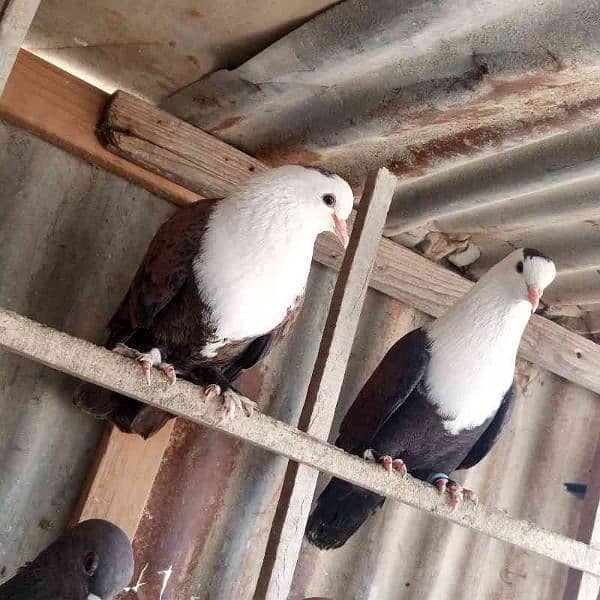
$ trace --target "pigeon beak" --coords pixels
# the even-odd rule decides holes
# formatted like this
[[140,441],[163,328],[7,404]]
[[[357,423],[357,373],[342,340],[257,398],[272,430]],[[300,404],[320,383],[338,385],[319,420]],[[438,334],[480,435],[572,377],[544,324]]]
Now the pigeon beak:
[[340,218],[334,213],[332,216],[334,227],[334,231],[337,237],[345,250],[347,248],[349,240],[346,221]]
[[532,306],[532,313],[536,311],[539,305],[539,302],[542,295],[542,291],[538,288],[534,286],[528,286],[528,299]]

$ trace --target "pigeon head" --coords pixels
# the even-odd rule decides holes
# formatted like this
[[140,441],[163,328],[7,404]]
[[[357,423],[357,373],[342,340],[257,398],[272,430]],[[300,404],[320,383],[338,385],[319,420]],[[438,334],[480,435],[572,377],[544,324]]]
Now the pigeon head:
[[71,545],[72,551],[71,558],[74,570],[79,566],[87,583],[88,598],[99,598],[103,600],[111,599],[123,589],[129,582],[133,574],[134,561],[130,540],[122,530],[108,521],[94,519],[83,522],[68,532],[66,540]]
[[8,591],[16,590],[17,597],[26,597],[31,599],[52,597],[63,598],[86,598],[90,600],[109,600],[122,591],[132,578],[134,563],[131,542],[123,531],[115,525],[105,520],[93,519],[81,523],[66,532],[33,560],[20,569],[16,576],[6,584]]
[[307,190],[310,201],[310,208],[315,212],[315,225],[319,233],[326,231],[331,231],[337,236],[341,244],[346,248],[349,240],[346,224],[346,221],[352,210],[354,198],[351,188],[346,181],[337,175],[327,170],[315,167],[303,167],[303,179],[307,179],[303,185]]
[[546,287],[551,284],[556,275],[556,268],[552,260],[537,250],[529,248],[525,248],[514,251],[496,265],[489,270],[489,276],[498,278],[517,300],[531,303],[532,313],[538,308],[540,299]]
[[295,236],[314,238],[321,232],[333,232],[344,247],[348,245],[348,235],[346,221],[352,210],[354,198],[351,188],[343,178],[324,169],[297,165],[288,165],[269,170],[245,182],[244,187],[237,195],[238,205],[236,209],[245,217],[245,226],[265,229],[272,226],[283,232],[285,238],[289,239]]

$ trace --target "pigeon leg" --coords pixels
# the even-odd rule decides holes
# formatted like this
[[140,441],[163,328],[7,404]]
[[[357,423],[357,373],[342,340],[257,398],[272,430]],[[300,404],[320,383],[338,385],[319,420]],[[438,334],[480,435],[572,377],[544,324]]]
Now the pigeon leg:
[[436,473],[429,476],[428,481],[437,488],[440,495],[446,495],[446,502],[454,511],[459,504],[466,499],[476,505],[478,504],[478,497],[474,491],[463,487],[457,482],[449,478],[448,474],[442,473]]
[[176,379],[176,372],[174,367],[170,364],[162,361],[161,351],[157,348],[152,348],[149,352],[145,353],[140,352],[123,344],[117,344],[112,351],[118,354],[136,360],[141,363],[145,378],[147,383],[150,384],[152,376],[152,368],[157,367],[165,373],[171,383],[174,384]]
[[384,455],[379,453],[372,449],[367,449],[363,454],[364,459],[370,462],[376,462],[380,464],[390,473],[394,470],[398,472],[403,478],[407,473],[407,468],[403,460],[399,458],[393,458],[389,455]]

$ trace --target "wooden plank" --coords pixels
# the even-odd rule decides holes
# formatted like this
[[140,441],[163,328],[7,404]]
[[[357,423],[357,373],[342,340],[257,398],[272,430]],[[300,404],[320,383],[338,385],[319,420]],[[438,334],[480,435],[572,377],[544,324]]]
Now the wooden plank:
[[106,104],[111,97],[104,92],[25,51],[21,51],[0,100],[0,117],[34,133],[58,146],[131,181],[158,195],[182,204],[199,200],[198,195],[176,184],[134,164],[105,149],[98,140],[95,131]]
[[[112,123],[126,124],[130,133],[138,130],[148,144],[140,155],[135,154],[135,146],[128,140],[126,147],[120,149],[118,136],[111,137],[111,149],[171,179],[184,182],[190,189],[201,191],[208,183],[215,194],[226,195],[232,188],[232,182],[240,171],[239,165],[228,171],[228,164],[245,165],[254,164],[256,169],[261,164],[248,156],[245,163],[240,156],[234,161],[234,155],[246,155],[229,146],[228,161],[219,159],[219,177],[215,167],[209,181],[205,181],[205,169],[189,169],[184,163],[184,158],[195,164],[199,161],[197,153],[190,151],[190,125],[124,92],[118,92],[105,117],[102,128],[106,138]],[[462,277],[387,239],[382,239],[375,267],[368,285],[437,318],[473,285]],[[573,382],[600,393],[600,348],[594,343],[548,320],[536,315],[531,320],[523,337],[519,353],[524,358]],[[332,238],[320,235],[316,245],[314,257],[318,262],[339,270],[341,266],[343,254]],[[194,140],[202,144],[204,157],[214,154],[218,157],[223,153],[223,143],[197,129]],[[174,153],[172,160],[165,157],[168,152]],[[153,146],[160,148],[160,152],[151,152]],[[141,113],[141,104],[146,104],[145,110]],[[148,122],[161,125],[149,127]]]
[[0,0],[0,94],[2,93],[28,31],[39,6],[41,0]]
[[[325,441],[329,435],[355,335],[385,222],[396,184],[396,178],[385,168],[369,177],[355,219],[349,245],[344,257],[332,299],[316,362],[299,422],[299,429]],[[310,508],[309,499],[313,498],[317,482],[318,471],[310,467],[294,462],[289,464],[271,531],[259,581],[256,597],[276,600],[288,598]]]
[[118,90],[108,104],[98,131],[107,149],[160,174],[205,197],[215,198],[226,195],[241,183],[256,173],[267,170],[266,165],[195,127],[130,94]]
[[[376,263],[369,285],[379,291],[408,304],[434,317],[439,317],[459,298],[471,288],[473,283],[390,240],[382,238]],[[539,315],[533,315],[524,333],[519,350],[519,356],[570,381],[600,394],[600,347],[593,342]],[[314,259],[323,264],[338,269],[343,255],[333,241],[323,236],[315,248]]]
[[0,309],[0,348],[41,363],[50,367],[201,424],[370,490],[376,493],[402,502],[433,515],[541,555],[571,567],[600,576],[600,550],[557,533],[540,528],[530,522],[511,518],[504,511],[463,503],[453,512],[433,487],[409,476],[403,478],[342,450],[258,411],[251,417],[222,422],[222,403],[217,399],[207,399],[202,389],[180,379],[174,386],[157,377],[150,386],[140,377],[137,363],[93,344],[48,327],[4,309]]
[[[600,436],[599,434],[594,458],[590,470],[590,478],[583,503],[577,536],[577,540],[587,543],[596,548],[600,548]],[[564,600],[597,600],[600,596],[600,578],[590,574],[570,569],[565,589]]]
[[73,523],[92,518],[103,518],[118,524],[130,537],[134,537],[161,463],[164,452],[168,445],[175,421],[171,420],[157,434],[146,441],[140,437],[120,432],[116,427],[109,426],[97,452],[96,461],[88,476],[88,483],[71,518]]

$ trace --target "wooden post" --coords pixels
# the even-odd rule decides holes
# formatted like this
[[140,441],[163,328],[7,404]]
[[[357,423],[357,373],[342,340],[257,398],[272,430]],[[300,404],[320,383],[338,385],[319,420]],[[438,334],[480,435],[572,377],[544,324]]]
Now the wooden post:
[[0,0],[0,96],[12,69],[18,54],[40,3],[40,0]]
[[[590,472],[590,480],[588,484],[581,512],[580,522],[577,535],[577,539],[588,544],[593,547],[600,548],[600,436],[599,434],[595,453]],[[565,589],[564,600],[598,600],[600,596],[600,578],[590,574],[570,569]]]
[[[338,399],[368,286],[368,281],[375,261],[380,240],[397,180],[386,168],[368,178],[354,223],[349,246],[345,254],[332,299],[318,355],[299,422],[299,428],[320,439],[326,440],[331,428]],[[288,597],[318,476],[318,470],[296,463],[289,463],[272,528],[255,597],[271,600],[283,600]]]

